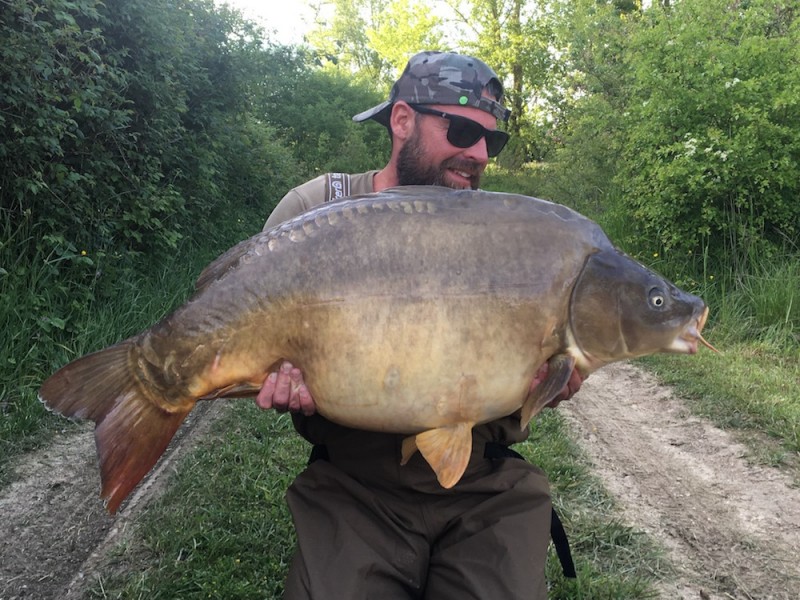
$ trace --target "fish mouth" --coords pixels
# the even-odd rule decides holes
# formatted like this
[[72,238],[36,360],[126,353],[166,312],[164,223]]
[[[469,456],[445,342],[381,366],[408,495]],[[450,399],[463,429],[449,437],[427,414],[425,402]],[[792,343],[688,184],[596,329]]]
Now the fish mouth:
[[701,332],[705,325],[709,314],[709,309],[706,305],[701,314],[695,319],[689,323],[680,336],[677,337],[671,346],[670,351],[682,353],[696,354],[698,350],[698,342],[716,353],[720,353],[716,348],[703,338]]

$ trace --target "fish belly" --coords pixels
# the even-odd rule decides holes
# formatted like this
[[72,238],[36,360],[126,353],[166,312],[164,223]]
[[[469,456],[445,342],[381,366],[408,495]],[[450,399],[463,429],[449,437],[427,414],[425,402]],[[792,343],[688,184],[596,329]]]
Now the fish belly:
[[462,422],[483,423],[512,413],[521,406],[536,370],[552,351],[544,340],[545,334],[531,317],[535,307],[491,297],[466,295],[433,299],[384,297],[356,298],[306,307],[297,329],[310,332],[287,357],[302,370],[321,414],[343,425],[365,429],[401,433],[412,433]]

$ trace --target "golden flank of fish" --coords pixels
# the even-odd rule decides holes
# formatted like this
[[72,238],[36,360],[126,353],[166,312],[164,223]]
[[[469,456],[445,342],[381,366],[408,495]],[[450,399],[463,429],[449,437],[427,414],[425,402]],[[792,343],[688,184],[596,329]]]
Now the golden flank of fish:
[[[524,196],[429,187],[405,187],[325,205],[237,245],[204,269],[193,297],[153,327],[133,337],[68,364],[44,382],[39,396],[50,408],[66,416],[93,419],[102,478],[102,495],[112,513],[154,464],[197,400],[256,394],[267,374],[284,359],[301,368],[321,415],[349,427],[406,434],[403,461],[419,449],[445,488],[457,484],[472,451],[472,426],[520,411],[522,427],[561,390],[575,365],[584,376],[610,362],[658,352],[696,353],[708,310],[701,299],[680,290],[613,247],[598,225],[563,206]],[[550,361],[549,378],[531,392],[529,386],[540,365]]]

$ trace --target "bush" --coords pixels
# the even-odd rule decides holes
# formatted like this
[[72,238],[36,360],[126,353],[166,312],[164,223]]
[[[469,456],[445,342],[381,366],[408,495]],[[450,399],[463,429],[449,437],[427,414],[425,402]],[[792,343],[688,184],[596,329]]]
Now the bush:
[[706,245],[722,255],[744,244],[796,238],[800,221],[800,128],[800,32],[792,12],[772,0],[756,1],[734,6],[722,0],[676,3],[671,10],[646,10],[625,56],[633,74],[625,121],[625,144],[617,181],[625,191],[625,203],[643,223],[646,231],[668,247],[689,250]]

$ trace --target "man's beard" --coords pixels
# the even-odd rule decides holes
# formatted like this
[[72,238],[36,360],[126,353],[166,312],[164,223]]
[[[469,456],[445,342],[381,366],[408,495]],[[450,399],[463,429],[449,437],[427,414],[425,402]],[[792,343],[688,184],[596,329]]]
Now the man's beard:
[[452,158],[444,161],[438,165],[424,163],[419,134],[417,130],[399,151],[397,164],[398,180],[399,185],[437,185],[449,187],[457,187],[454,183],[448,179],[446,175],[448,170],[462,171],[470,174],[470,185],[471,189],[477,189],[479,185],[482,171],[480,164],[474,161]]

